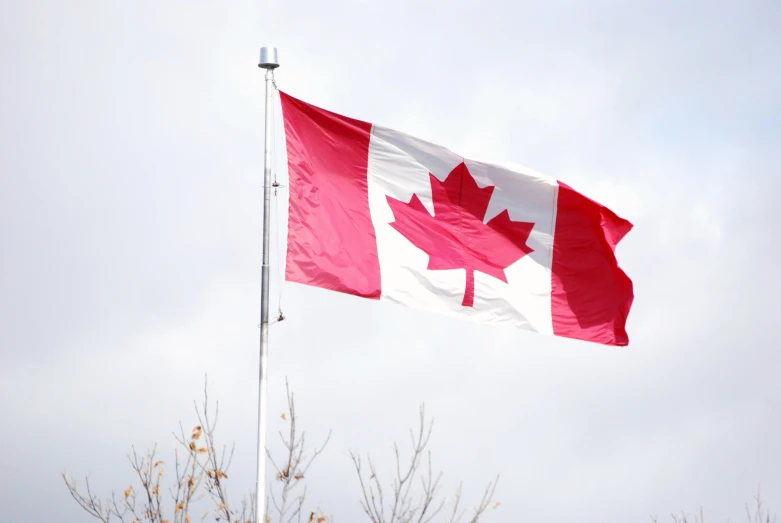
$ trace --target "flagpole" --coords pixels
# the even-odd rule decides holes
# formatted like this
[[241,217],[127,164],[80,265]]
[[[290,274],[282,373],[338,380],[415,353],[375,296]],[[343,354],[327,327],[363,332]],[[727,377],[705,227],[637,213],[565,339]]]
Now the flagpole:
[[261,300],[260,346],[259,363],[258,411],[256,498],[255,502],[255,523],[264,523],[265,512],[266,434],[267,373],[269,302],[269,255],[272,148],[272,125],[271,112],[273,100],[274,78],[274,69],[278,67],[277,49],[273,47],[262,47],[258,67],[266,69],[265,78],[265,137],[264,160],[264,179],[263,188],[264,192]]

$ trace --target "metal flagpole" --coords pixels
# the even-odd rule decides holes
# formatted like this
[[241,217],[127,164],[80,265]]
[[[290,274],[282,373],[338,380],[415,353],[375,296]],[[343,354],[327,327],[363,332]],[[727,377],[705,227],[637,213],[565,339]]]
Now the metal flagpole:
[[264,205],[262,263],[260,343],[259,372],[258,405],[257,468],[256,486],[255,517],[256,523],[264,523],[265,512],[266,432],[267,369],[269,304],[269,254],[272,147],[272,125],[271,112],[273,100],[274,69],[278,67],[277,49],[273,47],[262,47],[258,67],[266,69],[265,80],[265,139],[264,162]]

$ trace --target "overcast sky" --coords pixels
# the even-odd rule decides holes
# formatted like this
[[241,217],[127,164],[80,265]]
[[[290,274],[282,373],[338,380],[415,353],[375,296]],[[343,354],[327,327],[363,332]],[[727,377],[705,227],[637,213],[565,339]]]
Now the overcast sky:
[[[223,419],[217,436],[237,444],[231,479],[234,494],[253,489],[262,215],[263,73],[255,66],[260,45],[279,47],[278,87],[292,95],[329,109],[416,135],[476,160],[518,162],[555,177],[609,206],[636,226],[617,249],[619,262],[633,280],[636,299],[628,323],[630,347],[616,348],[467,322],[292,284],[280,286],[286,321],[271,327],[269,408],[272,434],[282,426],[285,375],[297,393],[300,423],[314,440],[334,430],[331,442],[309,476],[309,501],[344,523],[362,521],[358,485],[346,451],[372,452],[386,475],[394,438],[403,443],[421,402],[436,419],[432,444],[434,465],[444,471],[443,493],[451,493],[462,479],[467,503],[475,503],[488,479],[502,474],[496,497],[503,504],[485,521],[626,522],[702,507],[708,521],[740,521],[759,484],[771,509],[781,512],[781,385],[779,378],[781,129],[781,3],[774,1],[367,1],[77,1],[5,0],[0,18],[0,430],[0,499],[4,521],[89,521],[69,496],[58,474],[89,475],[100,493],[127,488],[132,474],[125,457],[132,444],[173,449],[172,429],[195,424],[192,408],[208,371],[212,396],[220,400]],[[277,110],[277,171],[284,178],[284,140]],[[284,233],[284,206],[273,229]]]

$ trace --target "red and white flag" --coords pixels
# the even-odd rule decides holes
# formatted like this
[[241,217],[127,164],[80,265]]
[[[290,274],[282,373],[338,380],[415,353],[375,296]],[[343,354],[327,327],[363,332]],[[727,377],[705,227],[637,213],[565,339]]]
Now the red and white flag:
[[381,126],[338,115],[280,92],[286,136],[290,188],[286,280],[374,299],[383,299],[419,309],[466,317],[476,321],[510,325],[537,332],[613,345],[628,345],[625,323],[633,300],[632,282],[618,266],[613,249],[633,225],[559,181],[524,168],[508,167],[465,159],[442,147]]

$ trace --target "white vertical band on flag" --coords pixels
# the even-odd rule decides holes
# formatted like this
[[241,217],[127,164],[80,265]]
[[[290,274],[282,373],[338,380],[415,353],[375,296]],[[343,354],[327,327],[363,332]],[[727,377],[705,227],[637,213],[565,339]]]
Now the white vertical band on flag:
[[[545,334],[553,334],[551,314],[551,266],[557,190],[557,181],[525,168],[502,166],[466,160],[445,148],[393,130],[374,125],[370,141],[368,165],[369,208],[375,229],[381,276],[382,299],[420,309],[468,318],[480,322],[506,324]],[[526,245],[534,250],[505,269],[506,283],[491,275],[475,271],[473,308],[461,305],[465,289],[466,273],[465,269],[428,270],[429,255],[417,247],[390,225],[395,219],[387,197],[407,203],[415,194],[431,215],[435,214],[429,173],[442,182],[463,161],[479,187],[495,186],[483,221],[487,222],[506,209],[512,221],[535,223]]]

